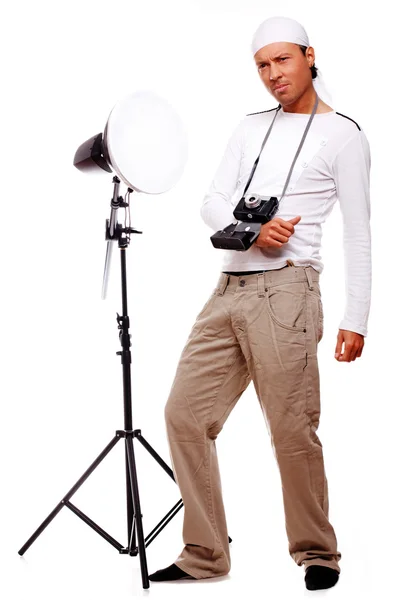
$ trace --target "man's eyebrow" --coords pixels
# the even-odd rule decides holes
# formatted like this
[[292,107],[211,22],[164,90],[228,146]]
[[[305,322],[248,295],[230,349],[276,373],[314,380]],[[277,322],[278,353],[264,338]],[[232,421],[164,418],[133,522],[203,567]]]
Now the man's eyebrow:
[[[282,56],[287,55],[291,56],[292,55],[288,52],[282,52],[280,53],[275,55],[272,59],[273,60]],[[258,59],[256,62],[256,64],[258,64],[266,61],[266,59]]]

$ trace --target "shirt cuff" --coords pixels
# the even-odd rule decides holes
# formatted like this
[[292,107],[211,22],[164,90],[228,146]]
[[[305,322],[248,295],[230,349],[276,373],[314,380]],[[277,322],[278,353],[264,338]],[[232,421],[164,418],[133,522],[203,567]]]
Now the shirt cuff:
[[358,333],[364,336],[367,336],[367,331],[368,333],[367,327],[360,325],[355,324],[345,319],[344,319],[340,322],[339,327],[339,329],[342,329]]

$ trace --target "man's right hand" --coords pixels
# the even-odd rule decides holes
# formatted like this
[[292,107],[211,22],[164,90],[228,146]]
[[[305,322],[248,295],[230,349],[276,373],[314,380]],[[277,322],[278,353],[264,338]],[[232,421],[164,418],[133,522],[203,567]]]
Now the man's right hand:
[[274,218],[261,226],[260,233],[255,241],[255,245],[261,247],[273,247],[277,248],[281,247],[284,243],[288,242],[289,238],[295,231],[294,226],[301,220],[301,216],[297,216],[287,221],[277,217]]

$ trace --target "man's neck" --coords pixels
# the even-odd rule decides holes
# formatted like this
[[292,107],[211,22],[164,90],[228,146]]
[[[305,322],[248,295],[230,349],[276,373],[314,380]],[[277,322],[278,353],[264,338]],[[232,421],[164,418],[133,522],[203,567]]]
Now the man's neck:
[[[311,114],[315,103],[316,97],[316,93],[313,85],[311,89],[310,87],[302,96],[292,103],[287,105],[282,104],[283,111],[289,113],[294,113]],[[316,114],[333,111],[333,109],[319,98]]]

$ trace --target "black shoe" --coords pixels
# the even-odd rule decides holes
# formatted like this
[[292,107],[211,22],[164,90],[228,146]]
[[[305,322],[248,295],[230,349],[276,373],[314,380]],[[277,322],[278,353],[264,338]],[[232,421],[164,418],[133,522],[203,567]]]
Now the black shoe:
[[149,576],[149,580],[154,581],[169,581],[181,579],[195,579],[194,577],[185,572],[181,569],[174,563],[166,568],[157,571]]
[[319,565],[311,565],[306,568],[305,583],[308,590],[326,589],[333,586],[337,583],[339,576],[339,572],[332,568]]

